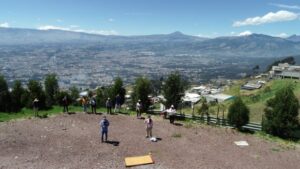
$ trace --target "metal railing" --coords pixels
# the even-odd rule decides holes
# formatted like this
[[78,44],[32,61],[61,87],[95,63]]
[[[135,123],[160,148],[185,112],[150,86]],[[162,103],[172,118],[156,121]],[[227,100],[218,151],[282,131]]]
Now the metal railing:
[[[229,124],[227,119],[217,118],[214,116],[208,116],[210,117],[205,116],[193,115],[195,116],[190,115],[180,114],[176,114],[176,117],[179,119],[190,119],[197,122],[203,122],[205,123],[219,125],[219,126],[234,127]],[[261,131],[262,129],[262,128],[261,124],[257,123],[249,123],[241,127],[244,129],[246,129],[252,131]],[[148,112],[154,114],[159,114],[162,112],[153,110],[153,111]]]

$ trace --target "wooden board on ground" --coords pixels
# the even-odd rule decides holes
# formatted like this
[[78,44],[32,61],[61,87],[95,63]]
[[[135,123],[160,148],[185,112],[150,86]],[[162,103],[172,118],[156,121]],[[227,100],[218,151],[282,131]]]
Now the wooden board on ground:
[[144,156],[128,157],[125,158],[125,163],[126,167],[138,166],[139,165],[153,164],[154,162],[151,156],[152,155],[146,155]]

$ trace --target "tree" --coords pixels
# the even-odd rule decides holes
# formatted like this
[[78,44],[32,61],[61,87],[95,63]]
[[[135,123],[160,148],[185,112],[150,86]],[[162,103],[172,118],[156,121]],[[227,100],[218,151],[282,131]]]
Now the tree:
[[59,87],[57,78],[55,74],[50,74],[46,75],[46,76],[44,84],[45,86],[46,102],[46,106],[49,107],[53,106],[53,105],[58,102],[55,101],[57,100],[56,98],[59,92]]
[[135,84],[133,90],[133,92],[131,96],[132,100],[132,108],[135,108],[135,106],[138,100],[141,100],[142,106],[142,112],[147,111],[151,103],[148,97],[152,92],[151,88],[151,84],[149,80],[145,77],[140,77],[135,80]]
[[260,66],[259,65],[255,65],[252,69],[254,75],[258,73],[260,68]]
[[181,77],[179,73],[177,72],[173,73],[171,73],[166,80],[164,85],[163,86],[163,93],[166,100],[166,106],[169,107],[172,105],[177,109],[179,104],[181,103],[181,98],[184,94],[184,91],[186,83]]
[[3,76],[0,75],[0,112],[10,112],[11,110],[11,97],[9,92],[7,83]]
[[25,92],[25,90],[22,86],[21,82],[18,80],[17,79],[14,83],[13,88],[11,93],[12,103],[12,111],[17,112],[18,112],[25,106],[22,101],[22,98]]
[[125,97],[126,91],[124,87],[123,86],[123,82],[121,78],[119,77],[117,77],[114,82],[114,84],[111,89],[112,91],[110,92],[110,96],[112,99],[113,103],[115,103],[115,98],[119,93],[119,95],[121,99],[121,106],[125,101]]
[[244,103],[240,97],[237,97],[234,101],[229,107],[228,114],[227,116],[229,124],[235,127],[240,130],[241,130],[241,127],[249,122],[249,110],[247,106]]
[[267,71],[270,71],[272,68],[272,66],[276,66],[280,63],[287,63],[291,65],[294,65],[296,62],[293,56],[289,56],[291,57],[287,57],[281,60],[274,61],[273,63],[267,66]]
[[114,95],[110,93],[112,93],[112,89],[109,87],[101,87],[102,88],[98,88],[96,91],[96,95],[97,95],[96,97],[97,107],[106,106],[106,102],[107,98],[110,98]]
[[202,97],[201,100],[201,106],[198,110],[198,114],[202,115],[201,116],[201,119],[204,120],[204,115],[206,115],[207,119],[207,123],[209,123],[209,106],[205,97]]
[[71,93],[70,94],[71,103],[74,103],[72,104],[76,106],[79,105],[79,101],[78,103],[77,100],[79,97],[79,91],[77,87],[75,86],[73,86],[69,89]]
[[291,85],[287,85],[281,89],[276,92],[275,97],[268,100],[266,104],[265,113],[263,117],[262,125],[262,129],[266,132],[270,134],[284,138],[286,138],[291,137],[293,130],[297,128],[299,126],[298,115],[299,103],[297,97],[294,95],[293,90],[293,86]]
[[47,108],[46,103],[46,96],[44,91],[43,90],[42,86],[38,81],[34,80],[29,80],[28,85],[27,83],[29,95],[27,103],[27,107],[32,108],[32,103],[35,98],[37,98],[39,101],[39,107],[40,109],[44,109]]

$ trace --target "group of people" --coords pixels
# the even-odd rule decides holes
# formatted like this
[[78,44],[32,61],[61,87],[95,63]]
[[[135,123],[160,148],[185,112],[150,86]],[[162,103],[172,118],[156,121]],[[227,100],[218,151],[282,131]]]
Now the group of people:
[[[101,140],[102,144],[103,142],[107,142],[108,138],[108,128],[110,124],[110,123],[105,115],[104,117],[103,115],[103,120],[102,118],[100,122],[99,121],[100,128]],[[153,124],[153,120],[152,120],[150,115],[149,114],[147,118],[146,118],[144,122],[146,125],[146,138],[152,138],[152,132]]]
[[[110,124],[105,115],[103,118],[100,122],[101,138],[101,142],[107,141],[108,129],[109,124]],[[153,121],[150,115],[148,115],[144,122],[146,126],[146,138],[151,138],[152,140],[152,135]],[[163,113],[165,119],[168,114],[171,125],[172,123],[173,125],[175,120],[176,114],[176,110],[174,106],[172,105],[171,104],[170,108],[163,111]],[[137,114],[136,114],[138,119],[141,119],[142,107],[142,105],[141,100],[138,100],[137,104],[136,102],[136,110]],[[111,105],[110,98],[108,98],[106,104],[106,105],[108,108],[107,112],[111,111],[110,112],[112,111],[108,109],[110,108],[111,110]]]
[[82,97],[81,97],[80,101],[83,108],[83,112],[87,113],[87,109],[90,104],[91,108],[91,113],[97,114],[96,109],[97,104],[96,99],[95,97],[91,97],[89,100],[88,97],[84,96]]

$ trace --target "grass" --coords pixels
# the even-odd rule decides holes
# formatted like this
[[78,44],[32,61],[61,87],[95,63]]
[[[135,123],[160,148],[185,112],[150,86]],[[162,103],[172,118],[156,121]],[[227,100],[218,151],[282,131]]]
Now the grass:
[[[33,118],[34,116],[34,112],[32,109],[24,108],[19,112],[14,112],[8,113],[4,112],[0,112],[0,122],[10,121],[13,120],[20,119],[24,119]],[[50,109],[46,110],[40,110],[39,113],[38,112],[40,118],[46,118],[49,116],[51,116],[64,113],[63,112],[63,107],[59,106],[54,106]],[[69,106],[69,112],[83,112],[83,110],[81,106]],[[123,114],[134,115],[136,114],[135,111],[127,110],[125,108],[121,108],[121,110],[120,110]],[[97,108],[97,112],[105,113],[107,111],[106,108],[102,107],[101,108]],[[114,111],[112,108],[112,112]],[[90,111],[90,109],[87,110]]]
[[174,133],[173,132],[172,137],[177,138],[181,138],[183,136],[179,133]]
[[[0,122],[11,121],[9,120],[19,119],[23,119],[30,118],[34,117],[34,112],[32,109],[24,108],[19,112],[15,113],[15,112],[8,113],[4,112],[0,112]],[[60,114],[63,112],[62,107],[58,106],[53,106],[53,108],[48,110],[43,110],[39,111],[39,116],[44,117],[44,118],[53,115]],[[82,107],[69,106],[69,111],[71,112],[75,112],[82,111],[81,108]]]
[[[268,100],[273,97],[274,97],[276,92],[283,87],[288,84],[292,84],[294,87],[294,92],[297,98],[300,100],[300,81],[298,80],[284,79],[276,79],[278,80],[273,80],[264,85],[261,89],[254,90],[250,91],[246,90],[242,90],[240,89],[241,85],[245,84],[247,80],[241,80],[235,81],[233,85],[225,89],[224,93],[227,94],[235,96],[241,96],[241,97],[244,102],[248,107],[250,110],[250,122],[254,122],[259,123],[261,122],[267,100]],[[209,111],[210,115],[212,115],[216,116],[217,114],[217,105],[212,105],[214,106],[210,106],[210,110]],[[229,100],[222,103],[225,105],[226,109],[224,113],[226,119],[227,115],[227,111],[233,100]],[[182,109],[182,111],[186,114],[192,114],[192,109],[188,107]],[[201,103],[199,103],[195,105],[194,112],[195,115],[198,115],[197,112],[201,105]],[[222,110],[220,110],[219,112],[219,116],[221,119],[222,115]]]

